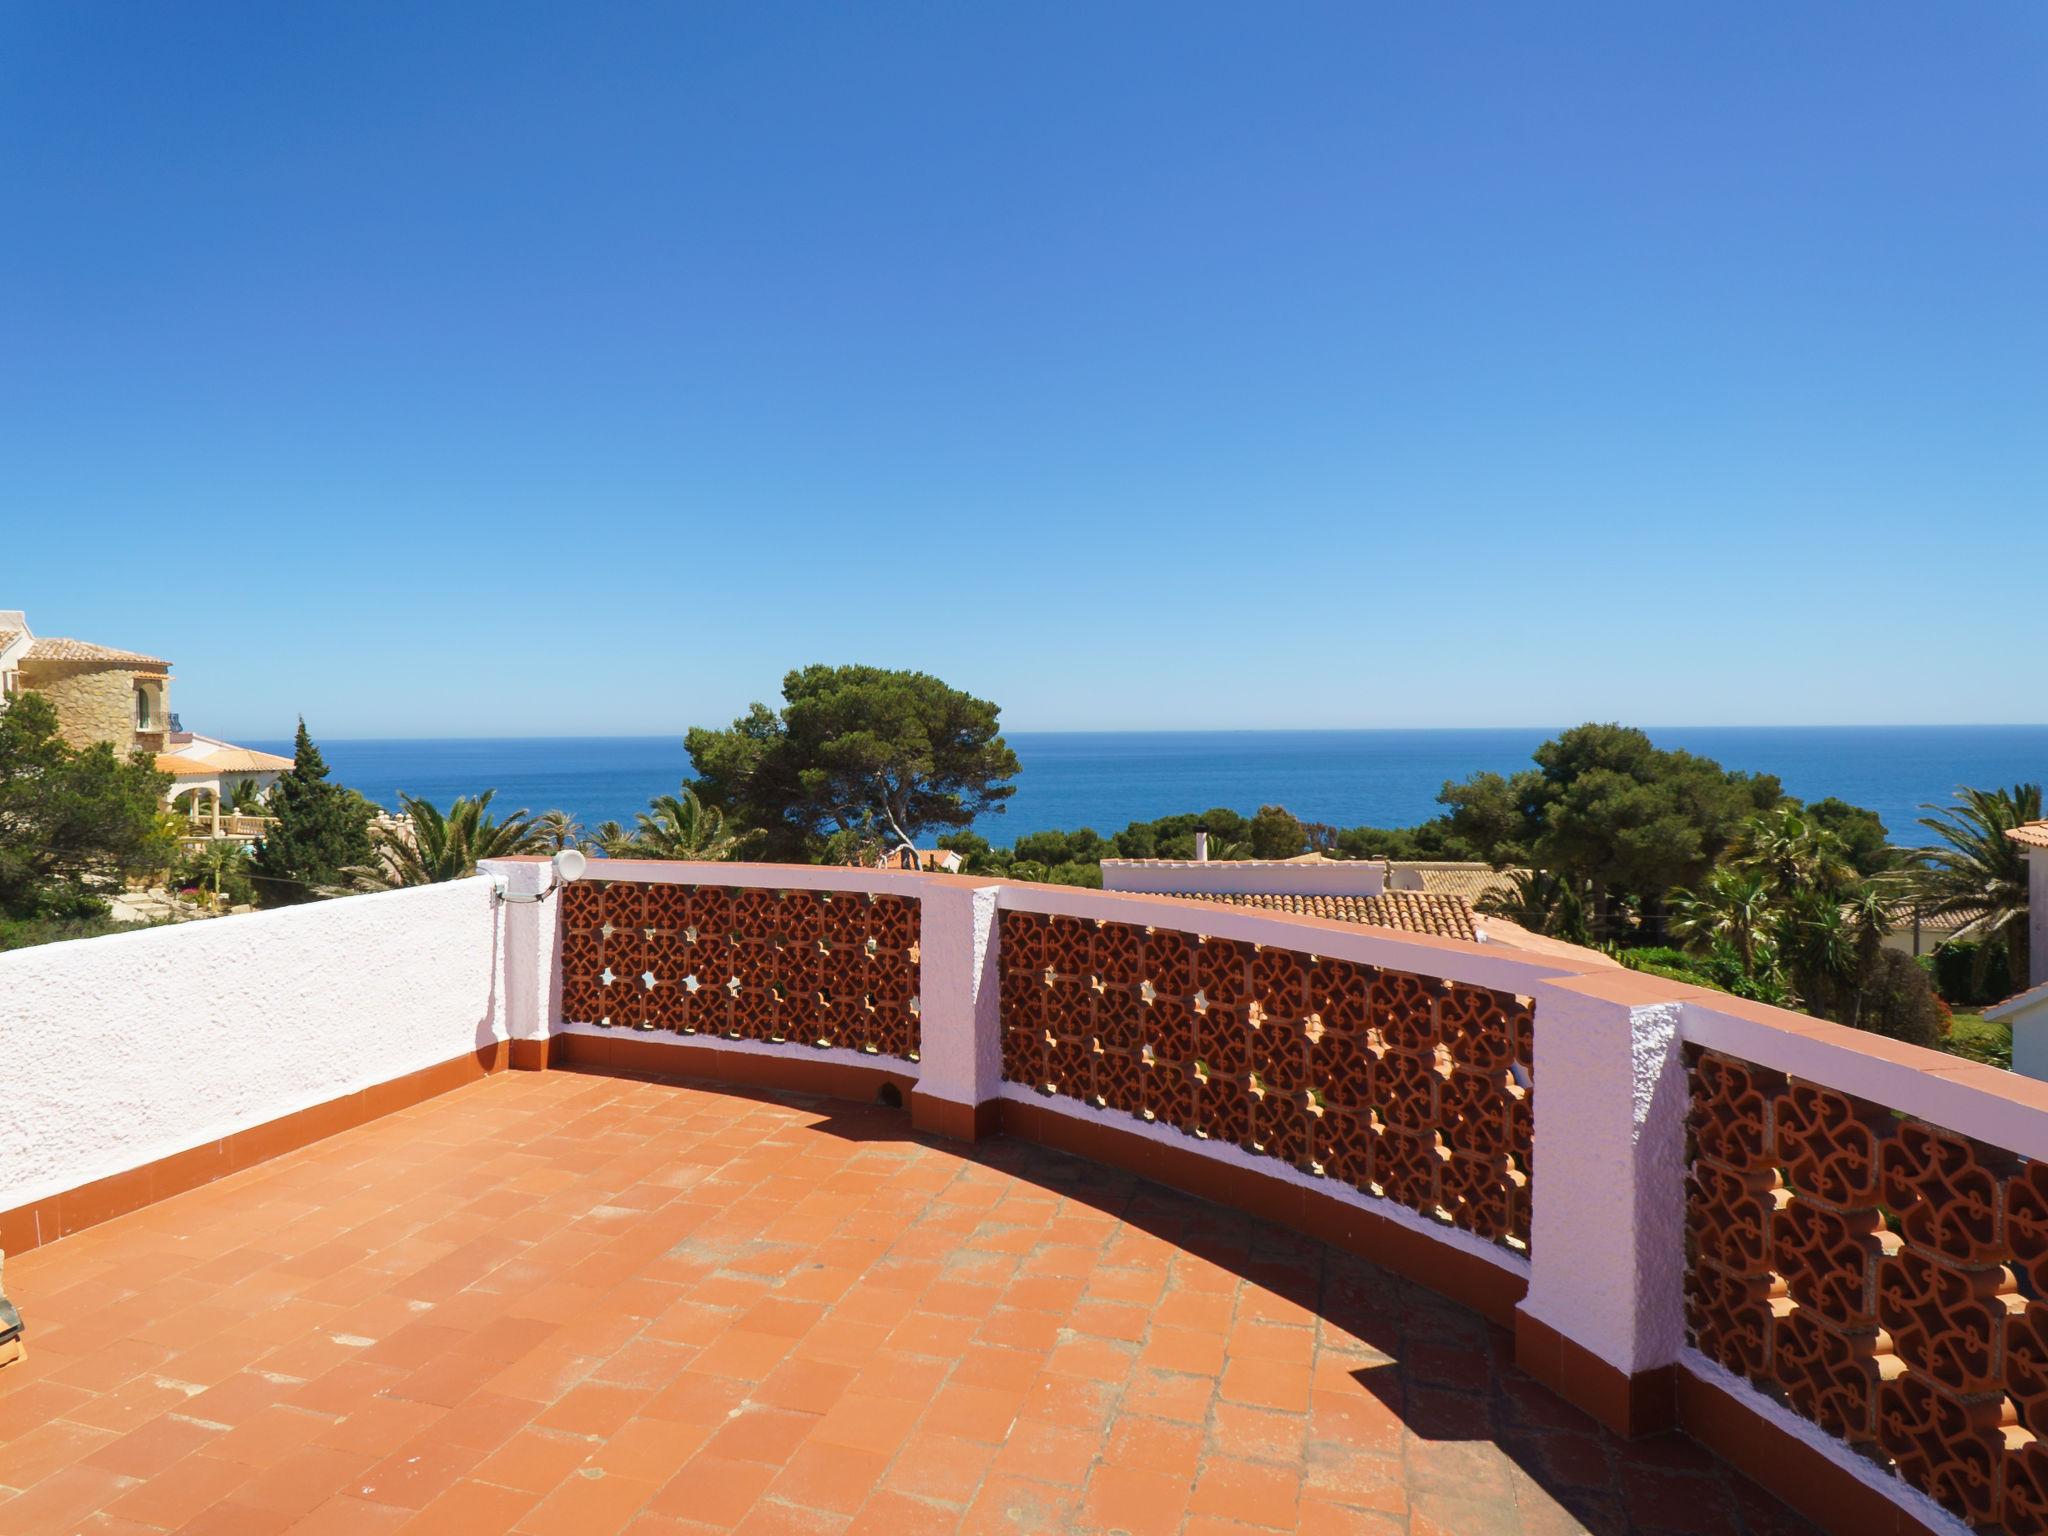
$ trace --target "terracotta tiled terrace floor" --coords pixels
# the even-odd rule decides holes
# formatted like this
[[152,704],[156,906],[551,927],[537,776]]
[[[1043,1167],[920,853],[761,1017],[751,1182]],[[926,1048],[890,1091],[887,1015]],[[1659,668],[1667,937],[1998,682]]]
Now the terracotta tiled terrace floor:
[[0,1374],[0,1532],[382,1533],[683,1536],[688,1533],[1132,1532],[1684,1532],[1788,1533],[1807,1529],[1686,1440],[1617,1443],[1513,1370],[1502,1332],[1382,1271],[1247,1218],[1039,1148],[999,1140],[972,1150],[912,1138],[900,1112],[557,1072],[500,1076],[16,1259],[7,1277],[30,1327],[30,1359]]

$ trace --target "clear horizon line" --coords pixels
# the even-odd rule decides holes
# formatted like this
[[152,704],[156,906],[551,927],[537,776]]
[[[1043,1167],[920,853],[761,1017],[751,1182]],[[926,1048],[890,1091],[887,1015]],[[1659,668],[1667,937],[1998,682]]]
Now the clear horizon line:
[[[1574,727],[1553,723],[1454,726],[1189,726],[1072,728],[1027,726],[1005,728],[1003,735],[1063,735],[1068,736],[1356,734],[1428,732],[1453,733],[1500,731],[1561,731]],[[2048,721],[1962,721],[1906,722],[1865,721],[1821,724],[1770,722],[1685,723],[1668,722],[1634,725],[1645,732],[1676,730],[1771,730],[1802,731],[2008,729],[2020,730],[2048,728]],[[358,735],[317,733],[314,741],[559,741],[592,740],[644,741],[682,738],[682,730],[629,733],[601,732],[525,734]],[[289,740],[289,736],[272,736],[259,732],[236,731],[232,734],[254,740]]]

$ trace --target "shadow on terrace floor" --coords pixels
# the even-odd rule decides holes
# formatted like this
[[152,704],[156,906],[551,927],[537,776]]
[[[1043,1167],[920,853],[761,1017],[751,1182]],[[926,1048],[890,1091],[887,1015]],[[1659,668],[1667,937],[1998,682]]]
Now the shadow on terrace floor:
[[708,1530],[848,1536],[1317,1533],[1642,1531],[1775,1536],[1805,1529],[1684,1439],[1621,1445],[1514,1371],[1505,1334],[1404,1281],[1256,1220],[1051,1151],[1001,1139],[971,1150],[910,1135],[903,1112],[566,1071],[498,1075],[20,1256],[7,1277],[28,1324],[29,1358],[0,1373],[0,1533],[151,1532],[198,1536],[700,1536]]
[[[863,1142],[907,1142],[1032,1185],[1111,1224],[1096,1261],[1078,1250],[1048,1264],[1091,1294],[1101,1274],[1124,1286],[1122,1259],[1166,1263],[1171,1278],[1144,1318],[1132,1317],[1134,1365],[1108,1406],[1105,1459],[1114,1465],[1119,1416],[1202,1425],[1205,1479],[1237,1460],[1266,1474],[1247,1487],[1246,1514],[1293,1505],[1298,1530],[1447,1532],[1467,1536],[1501,1533],[1642,1533],[1646,1536],[1818,1536],[1816,1528],[1684,1435],[1670,1433],[1631,1442],[1613,1435],[1515,1367],[1510,1333],[1415,1283],[1293,1231],[1065,1153],[1002,1137],[970,1147],[913,1133],[894,1109],[778,1095],[785,1102],[822,1112],[812,1131]],[[1064,1246],[992,1218],[961,1244],[971,1254],[988,1238],[1028,1257]],[[1083,1524],[1084,1510],[1045,1511]]]

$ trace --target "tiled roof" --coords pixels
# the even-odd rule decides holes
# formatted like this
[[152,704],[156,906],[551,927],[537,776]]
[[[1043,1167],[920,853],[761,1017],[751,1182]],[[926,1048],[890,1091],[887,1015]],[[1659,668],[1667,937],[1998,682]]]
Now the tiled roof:
[[1489,895],[1512,895],[1515,869],[1497,870],[1482,862],[1446,861],[1389,861],[1389,881],[1392,885],[1398,876],[1409,875],[1419,878],[1421,892],[1456,895],[1474,903]]
[[2043,982],[1983,1010],[1982,1016],[1987,1019],[2000,1020],[2031,1009],[2034,1005],[2048,1000],[2048,982]]
[[116,649],[75,639],[39,636],[33,642],[28,653],[28,659],[40,661],[96,661],[162,668],[170,666],[168,662],[160,658]]
[[11,629],[0,630],[0,652],[4,652],[19,636],[22,631]]
[[1214,893],[1193,892],[1173,893],[1186,899],[1301,915],[1469,941],[1477,940],[1471,904],[1459,896],[1434,892],[1388,891],[1376,896]]
[[1353,861],[1330,859],[1321,854],[1311,853],[1282,859],[1218,859],[1114,858],[1100,860],[1106,865],[1170,868],[1233,869],[1252,869],[1288,866],[1348,863]]
[[219,773],[247,773],[290,770],[293,766],[293,759],[274,754],[223,744],[202,752],[157,754],[156,769],[181,777],[211,777]]
[[2018,827],[2007,831],[2006,836],[2026,847],[2039,848],[2048,848],[2048,820],[2025,823]]

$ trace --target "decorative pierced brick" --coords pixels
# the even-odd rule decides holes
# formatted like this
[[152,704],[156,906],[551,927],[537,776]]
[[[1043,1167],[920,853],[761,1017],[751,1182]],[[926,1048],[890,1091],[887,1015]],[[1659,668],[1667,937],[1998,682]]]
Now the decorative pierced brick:
[[2002,1523],[2009,1536],[2039,1536],[2048,1531],[2048,1443],[2037,1440],[2007,1453],[2004,1461],[2001,1506]]
[[687,928],[688,887],[671,884],[649,884],[644,888],[642,902],[642,919],[647,927],[658,932],[679,933]]
[[1148,1118],[1172,1128],[1192,1130],[1197,1122],[1196,1096],[1198,1084],[1192,1071],[1178,1062],[1149,1065],[1144,1073],[1141,1088],[1143,1110]]
[[2009,1307],[2005,1323],[2005,1390],[2015,1406],[2021,1423],[2037,1435],[2048,1434],[2048,1303],[2027,1300],[2017,1310]]
[[1197,1093],[1196,1124],[1210,1140],[1248,1146],[1252,1138],[1254,1101],[1239,1078],[1212,1076],[1202,1082]]
[[1377,1057],[1363,1033],[1340,1033],[1325,1029],[1308,1047],[1308,1084],[1326,1106],[1338,1106],[1355,1109],[1368,1107],[1377,1102]]
[[[2048,1426],[2048,1303],[2024,1300],[2016,1270],[2037,1290],[2048,1260],[2048,1171],[1951,1130],[1894,1114],[1883,1106],[1710,1053],[1690,1052],[1694,1159],[1688,1178],[1687,1327],[1696,1348],[1772,1392],[1833,1435],[1861,1444],[1962,1521],[2018,1532],[2048,1532],[2048,1454],[2034,1436]],[[1768,1241],[1759,1252],[1756,1214],[1769,1201]]]
[[1445,1156],[1433,1132],[1420,1132],[1382,1125],[1379,1141],[1378,1168],[1380,1189],[1384,1196],[1423,1214],[1434,1214],[1442,1204],[1438,1182]]
[[1113,922],[1004,911],[997,940],[1005,1080],[1242,1147],[1393,1200],[1496,1241],[1527,1247],[1533,1116],[1527,1069],[1533,1052],[1531,1004],[1513,995],[1314,956],[1308,952]]
[[1362,1189],[1370,1188],[1377,1182],[1376,1151],[1378,1137],[1368,1113],[1326,1108],[1316,1121],[1316,1157],[1327,1176]]
[[2007,1442],[2002,1398],[1966,1400],[1950,1396],[1917,1373],[1909,1372],[1881,1385],[1878,1439],[1902,1477],[1970,1524],[1990,1524],[1997,1518]]
[[1688,1124],[1700,1154],[1737,1169],[1754,1167],[1772,1160],[1775,1154],[1772,1123],[1775,1102],[1784,1085],[1783,1076],[1730,1057],[1704,1051],[1696,1055],[1691,1072],[1692,1093]]
[[1308,971],[1308,1005],[1325,1031],[1362,1034],[1371,1024],[1371,992],[1376,973],[1373,968],[1343,961],[1315,957]]
[[1095,925],[1078,918],[1055,916],[1049,920],[1047,936],[1047,965],[1055,972],[1066,977],[1087,978],[1093,974],[1093,938]]
[[1447,984],[1437,1005],[1437,1035],[1458,1064],[1484,1072],[1506,1073],[1515,1060],[1513,1025],[1518,1010],[1516,1000],[1511,995],[1455,983]]
[[891,896],[877,896],[872,899],[870,922],[870,938],[879,949],[887,951],[908,951],[919,942],[919,903],[910,898]]
[[2030,1162],[2011,1174],[2003,1190],[2004,1230],[2010,1256],[2036,1295],[2048,1295],[2048,1162]]
[[1231,1007],[1249,1002],[1251,993],[1249,970],[1255,947],[1249,943],[1205,937],[1198,939],[1195,949],[1195,981],[1204,1001],[1213,1006]]
[[1826,1325],[1812,1310],[1795,1309],[1775,1320],[1771,1363],[1793,1406],[1826,1431],[1852,1443],[1869,1442],[1877,1437],[1878,1388],[1882,1377],[1877,1352],[1878,1336],[1874,1331],[1844,1332]]
[[578,881],[563,890],[562,1015],[566,1021],[811,1045],[832,1045],[915,1060],[918,1056],[916,901],[894,896],[881,926],[895,938],[910,924],[910,945],[874,951],[872,903],[863,894],[684,885],[665,882]]
[[1297,1026],[1306,1020],[1310,1011],[1307,996],[1307,956],[1287,950],[1259,947],[1250,960],[1250,1002],[1255,1003],[1261,1023]]
[[1883,1203],[1897,1214],[1905,1240],[1970,1266],[2000,1262],[2007,1254],[2001,1216],[2001,1185],[2018,1160],[1982,1147],[1962,1137],[1915,1120],[1901,1123],[1882,1147],[1880,1184]]
[[1689,1338],[1700,1352],[1733,1372],[1759,1382],[1770,1380],[1773,1336],[1772,1276],[1735,1274],[1709,1263],[1696,1263],[1687,1275],[1685,1308]]
[[1787,1180],[1798,1191],[1839,1207],[1872,1206],[1879,1202],[1879,1143],[1892,1124],[1883,1110],[1843,1094],[1808,1083],[1794,1082],[1774,1107],[1777,1153]]
[[1094,938],[1093,954],[1094,976],[1105,989],[1119,988],[1135,990],[1145,978],[1146,947],[1144,930],[1129,924],[1106,923],[1101,926]]
[[2006,1316],[2024,1305],[2004,1267],[1963,1268],[1910,1245],[1883,1262],[1878,1281],[1878,1316],[1904,1362],[1954,1393],[1973,1394],[2001,1390]]
[[644,886],[633,882],[611,882],[601,886],[601,923],[606,927],[618,929],[632,929],[644,927],[643,908]]
[[1176,931],[1155,929],[1148,933],[1146,943],[1146,965],[1151,986],[1159,996],[1174,998],[1192,998],[1197,989],[1194,979],[1194,946],[1191,936]]
[[[1710,1205],[1697,1229],[1689,1219],[1698,1253],[1746,1273],[1767,1270],[1773,1258],[1795,1303],[1810,1308],[1839,1328],[1857,1331],[1876,1327],[1878,1320],[1877,1280],[1880,1261],[1899,1244],[1883,1227],[1881,1214],[1870,1207],[1842,1212],[1814,1201],[1784,1197],[1769,1217],[1769,1241],[1760,1248],[1754,1247],[1754,1233],[1747,1225],[1723,1224],[1717,1232],[1715,1215],[1731,1207],[1718,1203]],[[1719,1174],[1765,1181],[1766,1201],[1777,1181],[1772,1170],[1755,1170],[1747,1175]],[[1698,1165],[1694,1176],[1706,1176],[1710,1165]]]
[[1247,1034],[1249,1065],[1261,1088],[1293,1094],[1303,1093],[1309,1086],[1309,1042],[1301,1021],[1267,1018]]
[[1135,984],[1127,983],[1103,984],[1094,1002],[1094,1029],[1097,1043],[1102,1050],[1136,1054],[1145,1045],[1145,1005],[1140,1002]]
[[1141,1113],[1144,1107],[1144,1064],[1138,1052],[1100,1050],[1095,1059],[1095,1094],[1101,1107],[1133,1114]]

